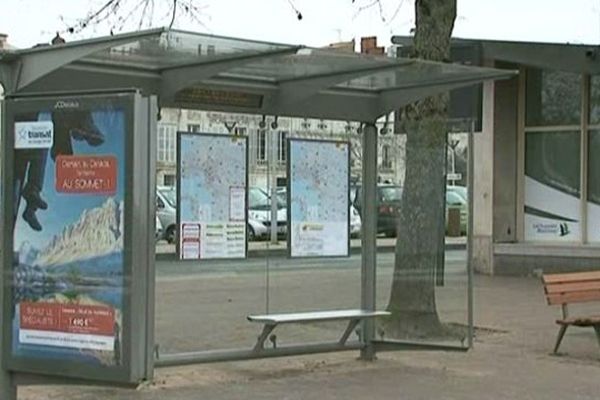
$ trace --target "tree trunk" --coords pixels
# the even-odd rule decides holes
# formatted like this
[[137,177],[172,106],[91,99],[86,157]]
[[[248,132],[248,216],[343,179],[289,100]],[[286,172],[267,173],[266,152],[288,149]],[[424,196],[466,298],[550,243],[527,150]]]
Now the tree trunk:
[[[396,259],[388,310],[393,313],[383,326],[386,336],[397,338],[439,337],[446,334],[438,316],[435,296],[436,268],[444,263],[446,161],[447,104],[449,95],[444,94],[428,98],[405,108],[401,120],[407,136],[406,149],[406,168],[397,242],[395,251]],[[449,60],[451,34],[456,16],[456,0],[415,0],[416,28],[414,39],[414,57],[437,61]]]

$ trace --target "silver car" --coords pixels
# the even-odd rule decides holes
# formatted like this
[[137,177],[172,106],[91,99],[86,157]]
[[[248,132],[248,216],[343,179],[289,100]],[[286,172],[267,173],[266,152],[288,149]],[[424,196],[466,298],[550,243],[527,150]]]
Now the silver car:
[[[177,234],[177,225],[176,221],[177,211],[177,196],[175,187],[159,186],[157,189],[157,199],[156,212],[158,220],[162,226],[163,232],[162,238],[166,239],[171,244],[175,243]],[[247,236],[249,241],[259,240],[267,237],[268,233],[268,228],[261,222],[249,216],[247,226],[248,232]]]
[[176,220],[177,210],[176,189],[173,187],[158,186],[157,189],[156,202],[157,200],[156,209],[157,218],[159,219],[164,231],[164,239],[171,243],[175,243],[177,231],[177,225]]

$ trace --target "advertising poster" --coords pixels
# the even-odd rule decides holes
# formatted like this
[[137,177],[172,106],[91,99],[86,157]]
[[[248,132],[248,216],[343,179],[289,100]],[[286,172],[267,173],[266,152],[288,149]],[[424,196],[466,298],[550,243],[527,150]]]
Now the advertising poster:
[[181,132],[179,136],[178,162],[179,176],[179,198],[180,243],[180,259],[233,259],[246,257],[246,242],[247,142],[247,138],[238,136],[187,133]]
[[332,257],[349,255],[349,194],[350,150],[348,142],[317,141],[291,139],[289,143],[288,188],[289,196],[290,234],[288,240],[291,257]]
[[14,116],[14,183],[13,214],[12,317],[11,344],[13,357],[80,362],[84,364],[109,367],[122,365],[122,335],[124,300],[124,240],[125,162],[126,112],[109,101],[99,102],[97,108],[74,101],[58,102],[38,111],[16,112]]

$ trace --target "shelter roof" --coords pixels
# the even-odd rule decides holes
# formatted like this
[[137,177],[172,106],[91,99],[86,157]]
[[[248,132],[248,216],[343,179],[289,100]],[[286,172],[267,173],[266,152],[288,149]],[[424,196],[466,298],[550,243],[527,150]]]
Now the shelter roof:
[[349,120],[370,121],[423,97],[492,79],[509,78],[513,71],[431,62],[422,60],[373,56],[335,51],[331,49],[248,40],[161,28],[67,43],[60,45],[18,50],[0,51],[0,79],[9,95],[63,91],[88,91],[138,88],[144,93],[158,95],[161,106],[204,109],[208,110]]

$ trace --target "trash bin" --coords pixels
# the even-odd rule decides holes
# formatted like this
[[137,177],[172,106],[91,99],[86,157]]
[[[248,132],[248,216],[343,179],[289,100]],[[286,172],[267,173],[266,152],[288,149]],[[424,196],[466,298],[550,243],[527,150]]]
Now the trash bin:
[[460,237],[461,233],[460,208],[456,207],[452,207],[448,209],[447,218],[447,235],[451,237]]

